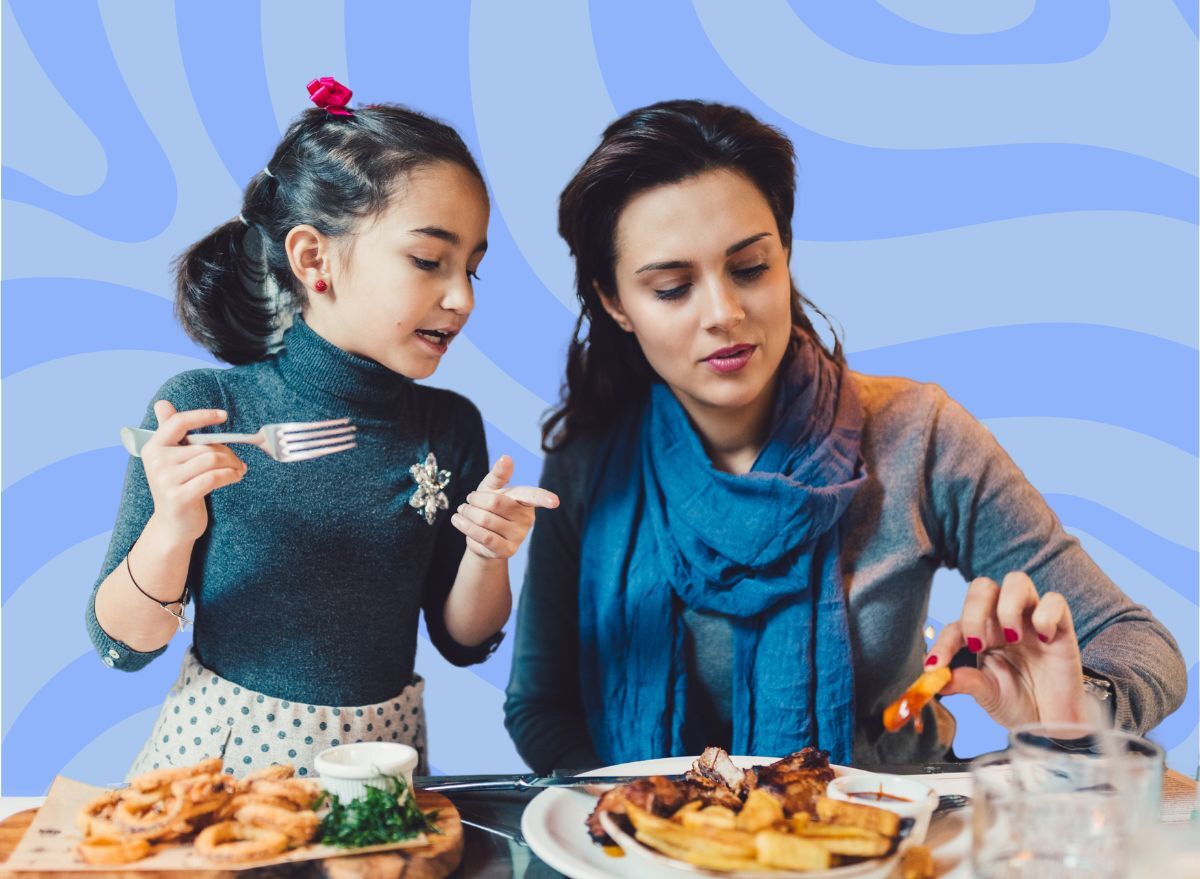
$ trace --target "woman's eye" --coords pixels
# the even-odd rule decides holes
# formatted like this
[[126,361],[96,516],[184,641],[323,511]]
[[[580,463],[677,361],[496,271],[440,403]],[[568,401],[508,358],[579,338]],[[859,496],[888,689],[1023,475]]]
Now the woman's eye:
[[692,284],[684,284],[679,286],[665,290],[655,290],[656,297],[660,300],[674,300],[684,295],[688,290]]
[[752,281],[757,279],[768,269],[768,265],[764,263],[758,265],[742,269],[734,270],[733,274],[741,281]]
[[426,260],[412,255],[411,259],[414,265],[419,269],[423,271],[434,271],[440,267],[440,263],[437,261]]
[[471,279],[475,281],[480,281],[481,279],[479,275],[473,270],[467,269],[467,276]]

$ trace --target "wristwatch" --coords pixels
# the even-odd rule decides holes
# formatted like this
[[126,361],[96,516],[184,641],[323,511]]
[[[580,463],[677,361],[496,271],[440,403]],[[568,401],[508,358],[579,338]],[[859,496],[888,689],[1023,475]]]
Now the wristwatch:
[[1081,676],[1084,692],[1103,706],[1110,719],[1115,713],[1115,705],[1113,685],[1109,679],[1084,668]]

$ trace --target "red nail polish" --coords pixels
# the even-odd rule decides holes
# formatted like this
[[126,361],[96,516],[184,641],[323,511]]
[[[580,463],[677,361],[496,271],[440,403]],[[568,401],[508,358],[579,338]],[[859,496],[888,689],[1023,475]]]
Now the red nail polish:
[[937,663],[938,659],[936,655],[930,655],[925,662],[925,666],[931,666]]
[[1048,643],[1050,639],[1046,636],[1039,633],[1037,638],[1043,643]]
[[967,640],[968,649],[972,652],[977,653],[981,651],[983,646],[980,639],[973,637],[969,637]]
[[1019,635],[1017,631],[1011,628],[1004,628],[1004,634],[1005,638],[1008,643],[1014,643],[1019,639]]

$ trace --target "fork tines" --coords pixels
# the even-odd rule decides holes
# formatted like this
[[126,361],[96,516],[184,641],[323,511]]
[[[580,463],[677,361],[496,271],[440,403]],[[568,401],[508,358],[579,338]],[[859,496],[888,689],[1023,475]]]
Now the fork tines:
[[277,430],[277,442],[281,455],[289,461],[305,460],[347,450],[355,447],[354,436],[357,427],[349,423],[349,417],[318,422],[292,423],[281,425]]

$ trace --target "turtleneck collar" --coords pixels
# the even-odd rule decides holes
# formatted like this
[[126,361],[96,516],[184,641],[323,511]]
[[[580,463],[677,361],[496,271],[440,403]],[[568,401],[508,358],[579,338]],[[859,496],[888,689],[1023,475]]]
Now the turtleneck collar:
[[345,351],[328,341],[308,326],[302,317],[297,315],[292,326],[283,337],[284,348],[278,356],[279,369],[285,379],[296,379],[320,394],[351,402],[363,404],[383,404],[395,402],[412,384],[412,380],[380,364]]

